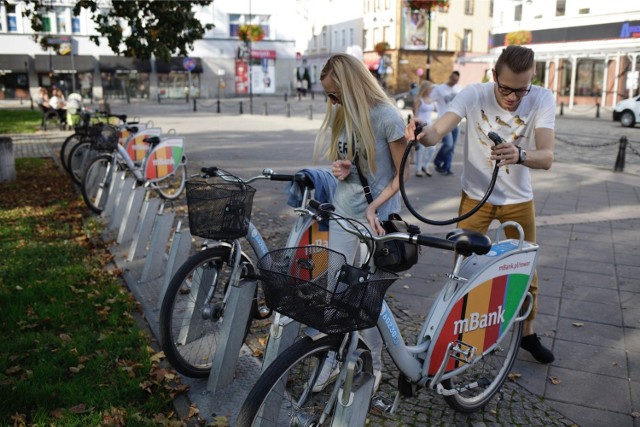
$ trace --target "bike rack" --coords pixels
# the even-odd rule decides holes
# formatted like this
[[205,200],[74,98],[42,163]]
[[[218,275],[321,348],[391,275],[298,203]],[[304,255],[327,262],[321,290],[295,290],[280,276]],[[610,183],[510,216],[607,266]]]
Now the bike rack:
[[140,220],[137,222],[133,237],[133,240],[126,260],[130,262],[136,260],[143,256],[146,250],[146,246],[150,236],[154,221],[154,215],[158,210],[160,206],[160,200],[156,198],[148,198],[144,201],[140,215]]
[[187,259],[191,251],[192,237],[188,229],[182,229],[182,218],[178,222],[170,247],[168,261],[164,273],[164,278],[157,303],[157,310],[161,308],[162,301],[171,280],[176,271]]
[[145,282],[150,279],[155,279],[161,275],[157,273],[162,271],[162,264],[164,261],[165,249],[170,237],[171,230],[175,217],[175,213],[171,212],[165,214],[163,202],[155,218],[151,235],[149,250],[139,282]]
[[145,187],[136,187],[133,191],[128,200],[124,212],[124,217],[119,229],[116,241],[120,245],[131,243],[133,234],[141,209],[146,191]]

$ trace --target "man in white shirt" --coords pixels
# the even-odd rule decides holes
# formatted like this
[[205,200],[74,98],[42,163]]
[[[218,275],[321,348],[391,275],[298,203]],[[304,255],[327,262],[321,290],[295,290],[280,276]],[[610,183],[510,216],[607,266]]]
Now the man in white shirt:
[[[486,233],[491,222],[495,219],[501,222],[516,221],[523,227],[525,241],[536,242],[535,211],[531,180],[529,169],[550,169],[554,159],[555,100],[549,90],[532,84],[535,71],[534,53],[531,49],[520,46],[507,46],[496,62],[493,72],[493,82],[474,84],[463,89],[449,105],[447,112],[415,137],[424,145],[435,145],[466,117],[466,125],[464,166],[461,180],[463,192],[459,210],[460,214],[466,213],[476,206],[488,188],[495,162],[500,166],[497,182],[490,196],[480,210],[470,217],[458,223],[458,227],[475,230]],[[530,316],[525,320],[521,347],[530,352],[538,362],[546,364],[554,361],[554,354],[543,345],[533,329],[533,323],[537,310],[538,280],[535,271],[529,288],[534,298]],[[488,137],[488,132],[496,132],[504,141],[496,146]],[[414,139],[415,125],[414,119],[406,128],[405,137]],[[505,232],[508,238],[518,238],[518,232],[511,227],[506,227]]]
[[[431,97],[436,104],[438,113],[438,117],[442,117],[448,110],[449,105],[460,90],[458,83],[460,76],[459,71],[452,71],[447,82],[436,86],[432,89]],[[453,175],[451,165],[459,132],[457,125],[450,132],[443,136],[442,145],[434,160],[435,168],[437,172],[447,175]]]

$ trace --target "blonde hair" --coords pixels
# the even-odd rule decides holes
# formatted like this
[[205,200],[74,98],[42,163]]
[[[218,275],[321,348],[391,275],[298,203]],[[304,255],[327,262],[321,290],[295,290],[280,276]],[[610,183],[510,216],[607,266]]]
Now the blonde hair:
[[[362,167],[365,158],[370,172],[375,172],[375,137],[370,117],[370,110],[375,106],[381,104],[393,105],[390,99],[362,62],[350,54],[334,54],[327,62],[320,73],[320,80],[331,78],[338,92],[342,105],[333,105],[328,98],[327,103],[327,109],[325,117],[315,141],[314,152],[314,162],[325,156],[332,161],[338,160],[338,144],[341,133],[346,130],[347,158],[353,160],[355,153],[354,148],[357,140],[360,148],[360,163]],[[325,143],[328,130],[331,129],[331,137],[329,143]]]
[[423,98],[426,93],[433,85],[432,81],[426,80],[422,82],[420,86],[417,94],[417,98]]

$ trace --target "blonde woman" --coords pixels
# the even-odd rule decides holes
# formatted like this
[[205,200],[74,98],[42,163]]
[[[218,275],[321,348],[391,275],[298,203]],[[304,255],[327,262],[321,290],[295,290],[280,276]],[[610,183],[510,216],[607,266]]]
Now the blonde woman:
[[[377,235],[385,234],[380,221],[388,218],[389,214],[399,212],[401,208],[399,189],[399,167],[407,144],[404,135],[405,124],[400,112],[362,62],[350,54],[336,54],[329,59],[320,74],[320,80],[327,96],[327,111],[315,144],[314,159],[326,158],[332,161],[332,171],[338,181],[332,202],[338,214],[359,220]],[[348,263],[353,264],[359,247],[359,239],[333,223],[330,227],[329,249],[345,254]],[[362,335],[372,351],[374,372],[377,386],[381,377],[381,361],[382,341],[376,327],[362,331]],[[337,375],[336,361],[327,361],[314,391],[319,391]],[[357,169],[363,172],[371,189],[372,201],[368,203]],[[405,179],[410,175],[406,170]]]
[[[420,86],[417,94],[414,100],[413,111],[414,117],[422,123],[431,124],[432,120],[432,115],[436,108],[436,103],[429,97],[433,88],[433,83],[426,79]],[[418,144],[416,160],[416,169],[415,176],[420,177],[425,176],[430,177],[429,166],[435,152],[436,147],[432,146],[426,147],[421,144]]]

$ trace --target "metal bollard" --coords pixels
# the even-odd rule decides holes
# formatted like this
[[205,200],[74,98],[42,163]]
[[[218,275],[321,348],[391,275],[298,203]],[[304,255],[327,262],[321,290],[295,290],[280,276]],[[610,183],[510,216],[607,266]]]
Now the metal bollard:
[[264,115],[267,116],[268,116],[268,105],[266,101],[264,104]]
[[619,149],[617,157],[614,168],[614,172],[624,172],[625,161],[626,149],[628,142],[627,136],[621,136],[619,143]]
[[313,120],[313,107],[311,104],[309,107],[309,120]]
[[193,111],[196,112],[197,110],[197,105],[196,105],[197,103],[195,97],[193,100]]
[[220,113],[221,112],[220,105],[220,100],[217,100],[216,105],[217,105],[216,110],[217,113]]
[[286,103],[288,99],[288,95],[286,92],[284,95],[284,102]]
[[242,116],[243,112],[243,103],[244,102],[240,101],[239,106],[239,114],[241,114]]
[[564,115],[563,114],[564,103],[562,102],[561,101],[560,108],[560,116]]
[[291,117],[290,105],[291,104],[287,103],[286,108],[287,113],[287,117]]
[[158,103],[161,103],[161,96],[159,92],[158,91],[157,97]]
[[595,117],[598,118],[600,117],[600,103],[598,102],[596,102],[596,113]]

